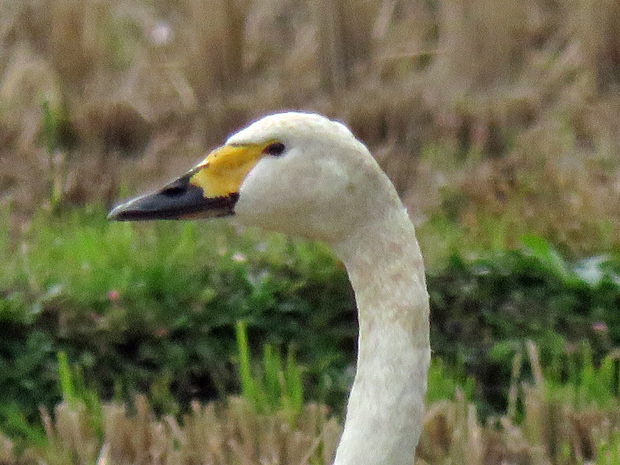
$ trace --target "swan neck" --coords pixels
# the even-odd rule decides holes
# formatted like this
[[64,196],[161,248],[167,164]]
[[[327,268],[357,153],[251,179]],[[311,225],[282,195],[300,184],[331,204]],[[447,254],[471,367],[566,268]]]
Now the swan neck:
[[335,465],[412,465],[422,425],[430,353],[428,316],[429,310],[422,258],[413,227],[404,209],[400,208],[382,221],[372,223],[334,248],[346,267],[356,296],[360,326],[356,375],[350,396],[342,439],[336,455]]

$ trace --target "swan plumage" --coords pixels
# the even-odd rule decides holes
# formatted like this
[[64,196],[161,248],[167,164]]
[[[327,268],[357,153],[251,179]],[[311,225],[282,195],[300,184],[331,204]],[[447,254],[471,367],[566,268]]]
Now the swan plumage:
[[392,184],[364,145],[342,124],[316,114],[300,113],[281,113],[265,117],[230,137],[222,147],[213,151],[191,171],[158,191],[131,200],[114,208],[109,217],[118,220],[177,219],[231,216],[240,224],[251,225],[324,242],[331,246],[347,269],[355,293],[359,316],[359,341],[357,371],[349,399],[343,433],[335,458],[334,465],[411,465],[422,426],[430,352],[428,315],[429,311],[422,256],[416,238],[414,228]]

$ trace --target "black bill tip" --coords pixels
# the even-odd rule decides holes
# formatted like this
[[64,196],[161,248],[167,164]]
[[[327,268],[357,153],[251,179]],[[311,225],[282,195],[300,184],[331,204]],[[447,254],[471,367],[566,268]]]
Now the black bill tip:
[[113,208],[108,215],[108,220],[121,221],[170,220],[201,218],[212,218],[234,215],[234,207],[238,198],[238,193],[232,193],[226,196],[211,198],[205,198],[202,189],[190,183],[191,173],[190,173],[170,183],[160,190],[132,199]]

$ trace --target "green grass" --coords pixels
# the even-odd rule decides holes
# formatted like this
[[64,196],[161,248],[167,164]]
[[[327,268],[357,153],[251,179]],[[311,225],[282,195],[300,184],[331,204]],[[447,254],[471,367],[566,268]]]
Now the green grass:
[[546,388],[551,398],[560,398],[573,405],[575,409],[582,410],[593,408],[608,409],[618,405],[618,399],[620,395],[620,361],[618,352],[614,351],[607,355],[599,362],[594,363],[592,349],[587,342],[583,342],[578,349],[570,353],[556,353],[551,362],[544,371]]
[[616,465],[620,464],[620,433],[616,431],[610,435],[609,439],[602,439],[596,446],[596,458],[595,465]]
[[355,310],[346,275],[323,245],[291,241],[280,235],[263,235],[250,230],[242,236],[226,223],[174,223],[151,225],[136,225],[106,222],[103,209],[95,207],[85,210],[38,214],[17,243],[3,242],[5,262],[1,276],[0,317],[13,331],[1,344],[6,357],[0,360],[6,367],[0,379],[7,399],[17,399],[24,405],[30,405],[27,415],[36,414],[37,404],[52,405],[61,395],[55,387],[56,351],[64,351],[69,359],[83,367],[86,377],[97,377],[101,394],[110,399],[120,391],[126,397],[137,391],[162,390],[161,386],[174,381],[174,393],[187,400],[193,395],[206,399],[234,390],[237,382],[230,367],[235,350],[235,322],[246,319],[255,342],[286,345],[298,338],[298,353],[316,372],[326,366],[341,366],[346,362],[333,346],[347,337],[353,342],[356,328],[350,327],[339,312]]
[[253,371],[253,364],[248,341],[246,324],[241,321],[236,324],[236,332],[238,351],[238,374],[241,385],[241,395],[250,402],[258,413],[271,414],[280,411],[285,412],[291,425],[295,425],[297,419],[303,410],[304,399],[302,369],[296,362],[294,349],[290,346],[283,364],[279,350],[272,345],[266,345],[263,349],[263,356],[259,372]]
[[[45,407],[41,409],[41,422],[28,420],[18,411],[12,412],[0,426],[0,432],[8,432],[18,439],[16,450],[17,456],[34,457],[52,464],[61,463],[89,464],[107,454],[112,421],[118,421],[119,413],[127,422],[136,421],[144,426],[144,421],[156,422],[157,403],[152,396],[149,405],[142,396],[135,400],[136,414],[128,413],[118,402],[104,403],[96,391],[87,386],[81,366],[69,362],[65,353],[58,353],[58,381],[63,399],[51,415]],[[241,383],[241,399],[229,398],[228,415],[233,416],[240,407],[244,416],[256,416],[255,421],[283,421],[296,438],[310,427],[310,434],[322,434],[312,440],[317,444],[312,447],[311,464],[325,464],[331,455],[338,431],[323,412],[320,418],[308,418],[317,407],[309,404],[304,395],[303,367],[295,359],[294,352],[290,347],[283,362],[278,349],[271,345],[264,346],[262,358],[250,350],[246,326],[243,322],[237,322],[236,329],[238,358],[237,373]],[[429,378],[428,402],[450,401],[464,389],[468,398],[473,397],[474,381],[450,370],[438,360],[433,360]],[[164,434],[178,434],[190,429],[199,418],[200,408],[193,404],[192,413],[184,416],[184,424]],[[285,449],[297,446],[295,441],[283,444],[285,456],[296,453]],[[244,431],[250,439],[261,434]],[[168,423],[175,422],[174,415],[166,415]],[[11,454],[7,462],[13,464],[16,456]],[[187,434],[199,435],[208,433],[198,431],[191,433]],[[241,423],[240,428],[246,429],[251,425]],[[148,442],[136,447],[152,447]],[[224,417],[213,421],[228,421]],[[138,450],[140,456],[148,450]],[[113,454],[120,453],[113,448]],[[178,408],[169,410],[178,412]],[[117,439],[122,442],[128,439]]]
[[[205,430],[204,411],[189,400],[199,397],[203,373],[219,378],[219,386],[211,379],[213,394],[229,400],[209,424],[238,428],[245,435],[237,447],[265,447],[312,455],[314,464],[328,463],[339,429],[312,400],[328,401],[339,416],[349,386],[356,331],[350,290],[344,270],[325,247],[249,230],[242,235],[226,224],[172,223],[148,225],[111,224],[104,221],[102,209],[91,209],[39,214],[19,241],[3,240],[7,267],[3,269],[0,317],[11,330],[2,341],[0,413],[0,441],[10,441],[17,454],[24,449],[49,463],[91,463],[108,453],[101,444],[124,444],[123,431],[156,427],[172,446],[183,439]],[[510,453],[511,433],[528,438],[518,453],[530,458],[547,447],[551,464],[579,464],[580,443],[593,444],[593,463],[617,464],[617,436],[604,425],[614,425],[618,403],[617,358],[609,349],[617,330],[613,312],[618,296],[617,260],[610,256],[571,262],[540,238],[527,237],[522,250],[497,251],[474,260],[454,256],[446,268],[430,270],[434,357],[429,374],[429,417],[420,457],[431,463],[455,463],[456,458],[484,456],[483,436],[496,445],[498,432],[482,425],[501,415],[501,447]],[[512,357],[523,348],[518,335],[532,335],[539,345],[530,371],[519,369],[510,384],[527,383],[513,402],[515,412],[505,415],[497,403],[489,409],[488,382],[476,369],[493,374],[495,389],[504,369],[510,372]],[[277,423],[294,437],[299,427],[309,444],[321,444],[308,450],[251,433],[263,421],[265,435]],[[569,418],[581,427],[568,432],[554,425],[567,424]],[[491,366],[476,351],[490,346]],[[590,334],[591,345],[578,345],[581,338]],[[507,390],[494,394],[508,404]],[[40,425],[38,405],[47,405]],[[479,421],[475,405],[489,419]],[[227,397],[237,391],[242,400]],[[319,433],[329,423],[330,433]],[[582,348],[567,355],[571,346]]]
[[[151,224],[109,223],[102,207],[38,212],[20,237],[13,236],[6,221],[0,244],[5,263],[0,272],[0,319],[8,330],[0,345],[0,404],[17,403],[27,419],[37,416],[40,403],[51,407],[63,397],[57,383],[58,352],[65,353],[69,364],[79,364],[84,376],[104,399],[131,399],[134,392],[148,393],[157,411],[173,413],[194,398],[208,400],[244,389],[233,368],[238,361],[237,321],[246,322],[249,348],[268,347],[264,363],[274,373],[289,363],[275,348],[295,347],[295,359],[304,366],[306,399],[316,399],[340,409],[352,380],[357,332],[355,306],[345,270],[325,246],[249,229],[241,233],[225,222],[175,222]],[[566,259],[546,241],[530,235],[519,250],[496,250],[471,259],[454,252],[445,265],[428,268],[428,280],[432,309],[432,342],[435,354],[443,359],[445,366],[477,379],[476,399],[483,402],[485,412],[502,412],[509,387],[511,360],[525,338],[536,340],[546,364],[566,347],[583,339],[590,340],[595,364],[620,340],[620,317],[613,309],[618,308],[619,260],[611,256],[599,256],[575,262]]]
[[438,357],[431,358],[431,364],[429,369],[428,378],[427,403],[432,404],[444,400],[453,400],[458,391],[468,401],[472,402],[476,400],[476,382],[474,378],[466,375],[464,367],[458,367],[448,366]]

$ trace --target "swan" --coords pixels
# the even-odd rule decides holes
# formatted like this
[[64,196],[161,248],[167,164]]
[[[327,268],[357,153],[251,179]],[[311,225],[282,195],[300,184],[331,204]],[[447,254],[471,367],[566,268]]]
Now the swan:
[[232,216],[239,224],[250,225],[327,243],[346,267],[355,295],[358,310],[359,330],[357,370],[349,396],[343,431],[333,465],[412,465],[422,427],[430,354],[429,331],[429,307],[422,256],[411,221],[392,184],[364,144],[357,140],[345,125],[316,114],[288,112],[266,116],[230,137],[223,146],[212,151],[205,159],[186,174],[157,191],[130,200],[115,207],[108,216],[114,220],[192,219]]

